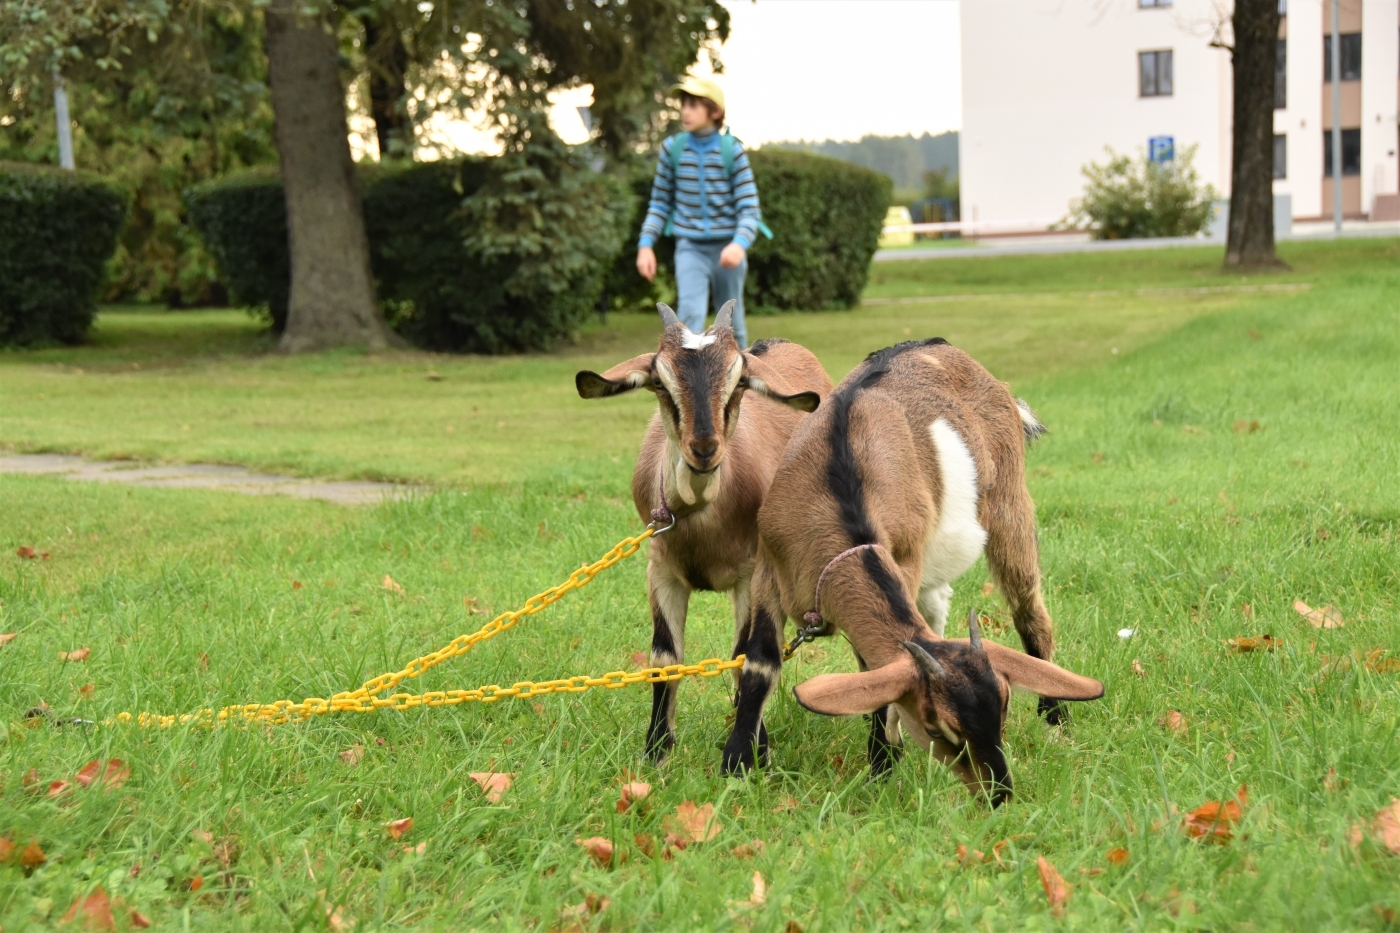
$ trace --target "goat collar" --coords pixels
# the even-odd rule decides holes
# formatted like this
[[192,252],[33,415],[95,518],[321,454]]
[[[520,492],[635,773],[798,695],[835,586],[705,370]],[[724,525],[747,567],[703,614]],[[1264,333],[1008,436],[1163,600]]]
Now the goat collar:
[[847,557],[865,550],[872,550],[883,546],[877,543],[866,543],[849,548],[839,553],[829,561],[820,574],[815,588],[814,609],[804,614],[803,619],[806,625],[798,629],[797,636],[787,647],[784,654],[785,661],[804,643],[818,637],[831,635],[831,631],[821,614],[821,604],[820,600],[822,586],[828,574],[835,565]]
[[661,525],[673,526],[678,518],[672,511],[667,501],[665,490],[665,472],[663,468],[658,474],[658,496],[659,506],[651,511],[650,515],[653,523]]

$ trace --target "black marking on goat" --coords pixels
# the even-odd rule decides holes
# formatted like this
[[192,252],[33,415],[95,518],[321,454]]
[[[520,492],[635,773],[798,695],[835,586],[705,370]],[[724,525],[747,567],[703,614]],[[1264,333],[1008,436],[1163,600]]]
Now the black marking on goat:
[[714,345],[701,350],[687,351],[672,357],[680,384],[690,394],[689,407],[692,411],[694,437],[706,438],[715,436],[713,412],[711,403],[712,387],[722,385],[726,375],[725,354],[716,350]]
[[778,345],[791,342],[783,338],[765,338],[755,341],[750,347],[748,352],[755,356],[762,356],[768,352],[771,348]]
[[1011,780],[1002,745],[1003,699],[997,676],[985,654],[963,644],[915,639],[919,645],[940,661],[949,674],[939,679],[941,691],[956,712],[961,735],[978,761],[991,771],[995,798],[1011,790]]
[[652,655],[666,654],[673,658],[678,658],[676,649],[670,626],[659,605],[653,603],[652,610],[653,631],[652,646]]
[[891,770],[900,757],[901,748],[892,742],[887,729],[888,720],[891,708],[887,705],[870,714],[871,730],[868,741],[868,755],[872,777],[881,777]]
[[713,591],[714,587],[706,576],[702,567],[696,564],[688,564],[685,569],[685,577],[688,584],[692,590]]
[[868,549],[861,554],[865,569],[888,603],[897,621],[908,628],[918,630],[920,625],[916,618],[915,608],[911,603],[900,579],[890,572],[887,566],[875,549]]

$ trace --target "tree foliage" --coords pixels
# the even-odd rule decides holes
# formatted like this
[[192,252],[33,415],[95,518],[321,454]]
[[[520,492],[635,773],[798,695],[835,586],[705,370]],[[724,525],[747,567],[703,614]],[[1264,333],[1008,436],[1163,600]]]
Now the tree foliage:
[[1150,162],[1143,153],[1137,159],[1108,150],[1109,160],[1105,164],[1091,163],[1080,170],[1087,180],[1084,196],[1071,203],[1071,213],[1062,224],[1067,227],[1088,230],[1094,239],[1104,240],[1155,237],[1191,236],[1204,230],[1210,222],[1216,193],[1212,186],[1202,183],[1192,163],[1197,147],[1191,146],[1178,153],[1174,160],[1163,163]]

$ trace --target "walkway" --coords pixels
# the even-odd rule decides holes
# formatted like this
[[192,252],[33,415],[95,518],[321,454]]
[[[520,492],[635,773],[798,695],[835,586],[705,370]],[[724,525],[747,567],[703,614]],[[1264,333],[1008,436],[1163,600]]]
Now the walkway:
[[347,506],[369,505],[406,495],[413,487],[374,482],[329,481],[256,473],[242,467],[206,464],[148,466],[130,462],[97,462],[74,456],[46,454],[0,454],[0,474],[49,475],[76,481],[119,483],[147,487],[189,489],[209,489],[252,495],[283,495],[306,499],[317,499]]

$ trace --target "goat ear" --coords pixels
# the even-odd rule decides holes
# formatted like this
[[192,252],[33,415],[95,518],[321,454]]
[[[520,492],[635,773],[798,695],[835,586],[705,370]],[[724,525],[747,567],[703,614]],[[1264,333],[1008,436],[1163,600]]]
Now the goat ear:
[[1012,685],[1051,699],[1078,701],[1096,700],[1104,695],[1104,686],[1100,681],[1073,673],[1050,662],[1035,658],[1016,650],[984,639],[982,644],[994,669],[1007,678]]
[[793,385],[787,376],[760,357],[743,351],[744,368],[741,384],[749,390],[800,411],[809,412],[816,410],[821,400],[820,394],[813,391],[804,391]]
[[800,705],[810,711],[825,715],[844,716],[870,713],[900,699],[916,687],[920,675],[911,658],[906,655],[885,666],[874,670],[856,673],[818,675],[795,687],[794,695]]
[[653,385],[652,368],[655,353],[647,353],[615,366],[601,374],[591,371],[581,371],[576,374],[576,386],[579,396],[585,399],[603,398],[640,388],[649,388]]

